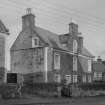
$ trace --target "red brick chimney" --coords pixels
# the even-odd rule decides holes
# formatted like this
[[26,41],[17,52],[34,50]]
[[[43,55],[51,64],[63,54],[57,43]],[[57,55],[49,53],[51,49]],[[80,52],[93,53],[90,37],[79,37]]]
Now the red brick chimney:
[[27,8],[26,11],[26,15],[22,16],[22,29],[26,29],[28,27],[32,27],[32,29],[35,25],[35,19],[34,21],[35,16],[31,13],[31,8]]

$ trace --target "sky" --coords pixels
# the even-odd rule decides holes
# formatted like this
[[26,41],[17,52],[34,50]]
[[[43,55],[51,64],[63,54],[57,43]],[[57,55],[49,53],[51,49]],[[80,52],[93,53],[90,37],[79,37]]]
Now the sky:
[[69,28],[68,24],[73,20],[78,24],[79,28],[79,32],[81,32],[83,37],[84,37],[84,46],[95,56],[101,56],[101,58],[105,59],[105,44],[104,46],[105,40],[105,0],[0,0],[0,18],[8,29],[9,29],[10,33],[10,34],[7,38],[7,50],[6,48],[7,66],[9,70],[10,68],[10,58],[9,54],[10,48],[13,43],[21,30],[21,26],[22,22],[21,21],[21,17],[26,14],[26,8],[32,8],[32,13],[35,14],[35,25],[39,26],[46,29],[58,34],[68,33],[69,29]]

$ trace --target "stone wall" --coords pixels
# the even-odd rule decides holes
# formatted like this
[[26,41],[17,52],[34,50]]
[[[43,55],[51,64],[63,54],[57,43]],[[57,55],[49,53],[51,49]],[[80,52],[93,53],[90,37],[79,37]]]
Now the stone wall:
[[11,52],[11,64],[12,72],[21,73],[25,74],[30,73],[43,71],[44,67],[44,52],[43,48],[29,48],[31,49],[27,49],[14,51]]

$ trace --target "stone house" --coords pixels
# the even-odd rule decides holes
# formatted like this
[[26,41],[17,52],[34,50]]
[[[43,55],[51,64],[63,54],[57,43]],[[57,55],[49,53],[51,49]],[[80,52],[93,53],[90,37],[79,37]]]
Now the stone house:
[[102,58],[101,60],[100,55],[97,60],[98,61],[94,61],[93,64],[93,80],[96,81],[105,81],[105,65],[103,63]]
[[8,30],[5,26],[1,20],[0,21],[0,84],[2,82],[6,82],[6,77],[5,79],[6,75],[6,69],[7,71],[6,64],[6,53],[5,55],[6,49],[6,38],[8,34],[9,36],[9,31]]
[[11,68],[12,72],[16,73],[29,74],[33,74],[34,76],[34,82],[61,82],[66,79],[67,83],[70,83],[87,82],[91,82],[92,80],[92,67],[93,56],[83,45],[83,37],[78,35],[78,25],[74,23],[73,22],[69,24],[69,33],[61,35],[58,35],[40,27],[36,26],[35,21],[35,16],[32,14],[30,9],[28,9],[26,15],[22,16],[22,30],[15,41],[11,48]]

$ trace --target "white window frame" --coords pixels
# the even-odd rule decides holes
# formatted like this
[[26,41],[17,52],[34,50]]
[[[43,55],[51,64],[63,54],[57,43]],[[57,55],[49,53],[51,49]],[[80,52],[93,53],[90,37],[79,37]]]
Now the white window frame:
[[87,82],[86,75],[83,75],[83,83],[86,83]]
[[73,43],[73,53],[77,53],[78,51],[78,45],[77,40],[74,40]]
[[91,83],[92,81],[92,76],[90,75],[88,75],[88,82]]
[[77,71],[78,67],[77,56],[73,56],[73,71]]
[[102,72],[94,72],[94,78],[95,80],[99,80],[102,79]]
[[3,45],[0,45],[0,56],[3,56],[3,49],[4,51],[3,47],[4,49]]
[[56,83],[60,83],[61,81],[61,75],[59,74],[55,74],[54,76],[54,80]]
[[73,75],[73,83],[77,83],[78,79],[78,75]]
[[[59,70],[60,70],[60,54],[56,53],[54,53],[54,69]],[[57,57],[58,55],[58,59]],[[56,61],[56,59],[57,59],[57,60]],[[57,63],[57,61],[58,61],[58,62]]]
[[[33,37],[32,40],[32,47],[39,47],[39,38],[37,37]],[[34,41],[37,40],[37,42]],[[37,43],[36,45],[34,44]]]
[[88,72],[92,72],[92,60],[90,59],[88,59]]
[[63,43],[62,46],[65,47],[68,45],[65,43]]
[[65,75],[66,83],[67,84],[72,83],[72,80],[71,75]]

